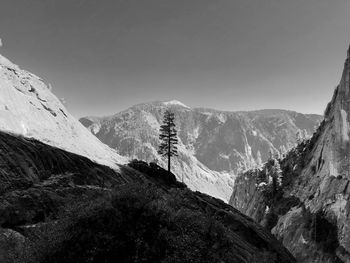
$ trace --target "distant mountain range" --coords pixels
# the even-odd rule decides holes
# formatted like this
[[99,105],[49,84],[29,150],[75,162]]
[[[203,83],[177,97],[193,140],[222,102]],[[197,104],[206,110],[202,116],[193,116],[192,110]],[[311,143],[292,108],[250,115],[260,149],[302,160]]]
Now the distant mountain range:
[[246,112],[228,112],[204,108],[190,108],[178,101],[174,101],[145,103],[137,105],[111,116],[103,117],[89,117],[81,118],[80,122],[105,144],[118,151],[120,155],[147,161],[154,161],[165,167],[165,162],[157,154],[159,128],[162,120],[162,115],[166,109],[170,109],[175,113],[179,139],[179,155],[175,160],[172,168],[178,179],[183,181],[192,188],[227,201],[231,195],[235,177],[238,171],[252,168],[267,160],[269,151],[280,152],[282,148],[289,148],[296,143],[296,134],[298,130],[303,130],[306,134],[311,135],[318,123],[322,120],[322,116],[311,114],[303,114],[291,111],[281,110],[265,110]]

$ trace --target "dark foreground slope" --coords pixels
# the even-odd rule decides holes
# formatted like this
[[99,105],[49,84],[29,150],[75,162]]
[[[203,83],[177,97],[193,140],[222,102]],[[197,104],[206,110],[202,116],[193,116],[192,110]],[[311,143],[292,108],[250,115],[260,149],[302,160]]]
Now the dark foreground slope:
[[200,193],[191,191],[182,184],[177,182],[162,169],[142,162],[131,165],[139,171],[129,167],[122,167],[118,172],[92,162],[86,158],[51,147],[37,141],[0,132],[0,262],[194,262],[294,262],[293,256],[272,236],[251,220],[226,204],[216,199]]

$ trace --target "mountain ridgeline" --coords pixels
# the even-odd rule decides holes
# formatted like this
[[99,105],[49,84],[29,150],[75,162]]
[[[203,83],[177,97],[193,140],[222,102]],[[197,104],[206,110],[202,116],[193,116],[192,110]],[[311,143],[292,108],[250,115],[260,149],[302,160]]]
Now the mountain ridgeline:
[[[133,162],[126,166],[127,160],[101,142],[77,121],[51,92],[51,87],[40,78],[18,67],[0,55],[0,241],[0,263],[30,263],[153,262],[209,262],[286,262],[295,262],[293,256],[270,234],[252,220],[222,201],[198,192],[192,192],[183,183],[176,181],[175,176],[156,165],[143,162]],[[187,177],[195,181],[195,175]]]
[[349,48],[340,83],[335,90],[331,101],[326,108],[324,120],[311,139],[300,144],[287,155],[285,159],[280,160],[283,176],[283,186],[281,192],[272,198],[266,198],[265,192],[258,187],[258,178],[264,177],[264,170],[258,171],[248,171],[237,178],[233,193],[231,197],[230,204],[271,230],[274,235],[292,252],[299,262],[350,262],[350,154],[350,117],[350,48]]
[[184,181],[191,189],[197,190],[228,201],[232,192],[235,176],[239,172],[256,166],[267,160],[270,148],[275,152],[292,147],[296,142],[296,134],[298,130],[305,130],[308,135],[312,134],[315,127],[322,119],[320,115],[303,114],[291,111],[279,110],[266,110],[247,112],[227,112],[203,108],[190,108],[178,101],[171,101],[167,102],[155,102],[140,104],[109,117],[89,117],[81,118],[80,122],[85,126],[104,143],[116,150],[122,155],[147,161],[154,161],[166,168],[166,161],[156,153],[160,142],[158,138],[163,113],[168,109],[175,113],[179,140],[178,149],[178,157],[174,158],[172,169],[180,181]]

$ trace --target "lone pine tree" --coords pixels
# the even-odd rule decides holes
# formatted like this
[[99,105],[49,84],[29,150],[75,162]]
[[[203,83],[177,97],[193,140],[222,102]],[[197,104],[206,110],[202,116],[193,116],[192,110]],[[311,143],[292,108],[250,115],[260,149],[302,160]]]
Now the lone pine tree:
[[178,140],[177,135],[177,130],[175,129],[175,125],[174,121],[175,117],[174,113],[173,113],[168,110],[166,110],[164,114],[163,121],[163,123],[160,128],[160,133],[159,138],[161,141],[158,152],[161,155],[168,158],[168,172],[170,172],[171,168],[171,157],[174,156],[178,156],[177,149]]

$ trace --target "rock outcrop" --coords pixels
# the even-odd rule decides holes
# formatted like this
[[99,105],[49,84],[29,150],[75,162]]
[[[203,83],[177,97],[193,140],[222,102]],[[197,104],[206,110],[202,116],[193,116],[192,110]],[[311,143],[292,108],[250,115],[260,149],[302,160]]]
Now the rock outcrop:
[[[325,112],[325,119],[311,140],[301,145],[291,153],[281,163],[283,174],[289,181],[284,187],[282,196],[269,204],[275,217],[271,226],[272,232],[294,255],[301,262],[350,262],[350,145],[349,141],[350,131],[350,86],[349,82],[350,74],[350,49],[349,49],[340,83],[335,90],[334,95]],[[268,201],[262,202],[261,192],[254,181],[254,173],[250,172],[243,175],[238,179],[230,202],[241,211],[261,223],[266,224],[266,217],[271,216],[270,212],[265,213]],[[288,198],[297,199],[294,204],[281,207],[281,203]]]
[[17,66],[4,57],[0,55],[0,130],[34,138],[49,144],[87,157],[98,162],[117,168],[116,163],[126,163],[127,159],[122,157],[115,151],[106,146],[88,132],[67,110],[58,98],[51,91],[51,86],[39,77]]

